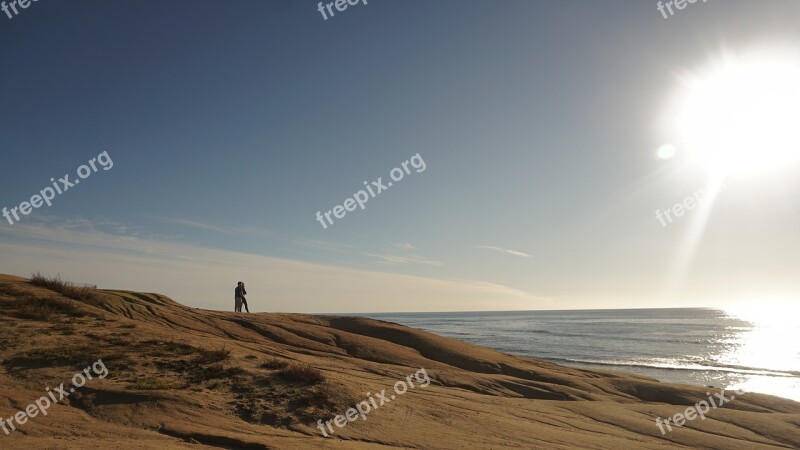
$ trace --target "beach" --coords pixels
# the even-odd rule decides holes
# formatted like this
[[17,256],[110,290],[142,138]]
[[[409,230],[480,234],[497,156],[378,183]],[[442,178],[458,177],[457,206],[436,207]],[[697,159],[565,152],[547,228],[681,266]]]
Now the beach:
[[[94,448],[113,445],[119,448],[245,448],[249,449],[360,448],[519,448],[523,449],[700,448],[728,449],[795,448],[800,444],[795,428],[800,416],[800,403],[755,393],[739,396],[710,411],[704,419],[697,418],[662,434],[655,419],[675,417],[708,397],[706,388],[666,383],[631,373],[561,366],[547,361],[504,353],[389,322],[359,317],[319,316],[296,314],[239,314],[186,307],[160,294],[107,290],[83,292],[33,286],[24,278],[1,276],[0,293],[3,365],[0,374],[0,417],[8,418],[43,396],[46,387],[60,385],[68,395],[41,415],[29,418],[15,430],[1,436],[3,448]],[[67,389],[79,373],[90,375],[101,360],[108,376],[95,376],[72,394]],[[379,400],[364,418],[348,410]],[[317,425],[332,421],[325,437]],[[31,308],[45,308],[32,315]]]
[[480,312],[438,313],[373,314],[368,317],[395,322],[505,352],[543,359],[555,363],[578,367],[620,370],[658,379],[665,382],[732,389],[763,393],[800,401],[800,344],[786,336],[800,336],[800,326],[785,315],[755,315],[743,312],[704,308],[672,309]]

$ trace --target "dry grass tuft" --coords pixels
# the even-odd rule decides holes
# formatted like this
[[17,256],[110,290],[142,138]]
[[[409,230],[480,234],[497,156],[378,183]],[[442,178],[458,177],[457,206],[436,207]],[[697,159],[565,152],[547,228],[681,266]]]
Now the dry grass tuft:
[[289,365],[286,361],[275,358],[270,358],[265,361],[259,365],[260,368],[272,370],[281,369],[285,368]]
[[323,373],[318,369],[302,364],[296,363],[292,363],[281,369],[276,372],[277,376],[286,380],[300,382],[311,385],[323,383],[326,379]]
[[329,411],[333,411],[345,405],[347,401],[343,401],[343,395],[338,391],[329,383],[323,383],[304,392],[297,401],[298,406],[317,408]]
[[204,365],[209,364],[219,363],[228,360],[230,357],[231,352],[223,347],[222,349],[218,350],[197,349],[198,355],[194,358],[193,362]]
[[38,272],[30,277],[30,284],[53,291],[75,300],[94,306],[102,306],[105,302],[96,289],[85,287],[76,286],[68,282],[61,280],[60,276],[50,277],[49,278]]

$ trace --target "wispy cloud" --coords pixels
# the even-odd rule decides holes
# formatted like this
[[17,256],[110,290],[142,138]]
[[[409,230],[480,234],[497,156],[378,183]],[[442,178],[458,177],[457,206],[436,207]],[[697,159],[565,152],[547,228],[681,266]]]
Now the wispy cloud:
[[403,250],[413,250],[417,248],[412,244],[408,243],[407,243],[394,243],[391,245],[395,248]]
[[510,255],[529,258],[533,256],[526,253],[519,251],[493,246],[485,246],[476,246],[476,248],[485,249],[499,252],[504,253]]
[[220,233],[223,234],[237,236],[257,236],[261,237],[274,235],[275,234],[267,230],[250,227],[236,227],[213,225],[201,222],[164,217],[157,217],[157,219],[166,222],[193,228]]
[[351,245],[338,243],[327,241],[318,240],[303,238],[292,239],[293,243],[306,247],[319,250],[323,250],[337,252],[343,252],[352,250],[353,248]]
[[412,255],[399,255],[385,254],[363,253],[363,255],[379,259],[379,262],[385,264],[418,264],[434,266],[442,266],[441,262],[429,259],[424,257]]
[[42,214],[35,217],[26,218],[24,225],[54,228],[61,228],[79,231],[86,231],[107,232],[119,235],[132,235],[136,236],[143,233],[143,229],[139,227],[135,227],[106,219],[88,219],[80,217],[60,217],[46,214]]

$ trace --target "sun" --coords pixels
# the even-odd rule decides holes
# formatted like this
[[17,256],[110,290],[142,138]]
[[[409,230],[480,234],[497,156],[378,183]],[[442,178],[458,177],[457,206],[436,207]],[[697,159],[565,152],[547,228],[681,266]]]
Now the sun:
[[724,58],[712,64],[701,73],[687,76],[683,81],[676,118],[677,134],[683,148],[687,151],[693,161],[722,176],[751,174],[777,168],[800,160],[800,54],[796,52],[761,49],[740,54],[726,54]]

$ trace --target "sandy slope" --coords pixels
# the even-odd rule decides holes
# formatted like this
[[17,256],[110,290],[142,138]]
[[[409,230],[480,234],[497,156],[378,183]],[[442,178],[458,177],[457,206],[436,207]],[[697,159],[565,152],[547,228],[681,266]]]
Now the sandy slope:
[[[50,409],[48,415],[35,417],[7,436],[0,430],[0,448],[160,448],[301,449],[305,448],[548,449],[708,448],[720,449],[800,448],[800,403],[749,393],[662,437],[654,422],[656,416],[669,417],[706,398],[707,389],[665,384],[629,374],[568,368],[532,359],[508,355],[390,323],[366,319],[285,314],[239,314],[191,309],[160,295],[103,290],[101,302],[78,302],[11,276],[0,276],[0,416],[7,418],[45,394],[45,388],[69,382],[73,375],[101,357],[110,376],[94,380]],[[328,421],[373,393],[387,389],[424,367],[432,382],[424,388],[412,377],[416,387],[343,428],[335,428],[335,438],[323,438],[316,420]],[[266,361],[296,363],[320,369],[326,381],[304,381],[261,366]],[[31,318],[25,306],[41,301],[35,299],[54,298],[70,306]]]

